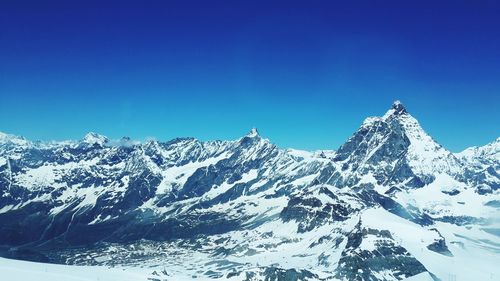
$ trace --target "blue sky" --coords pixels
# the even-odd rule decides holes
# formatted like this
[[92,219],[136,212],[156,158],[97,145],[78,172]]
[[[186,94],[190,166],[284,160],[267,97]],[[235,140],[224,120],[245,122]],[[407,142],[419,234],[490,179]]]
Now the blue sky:
[[280,146],[307,149],[336,149],[357,129],[365,117],[384,114],[394,100],[399,99],[437,141],[454,152],[469,146],[485,144],[500,136],[500,5],[494,1],[406,1],[191,1],[21,1],[3,1],[0,6],[0,131],[22,135],[31,139],[79,139],[90,130],[115,138],[127,136],[137,139],[153,137],[164,141],[179,136],[192,136],[204,140],[238,138],[255,126],[261,134]]

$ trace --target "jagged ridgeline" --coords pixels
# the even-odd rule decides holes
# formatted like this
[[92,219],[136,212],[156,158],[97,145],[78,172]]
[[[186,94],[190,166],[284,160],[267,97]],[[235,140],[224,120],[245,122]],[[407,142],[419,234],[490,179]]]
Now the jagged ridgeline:
[[449,280],[491,280],[500,278],[498,266],[500,249],[500,138],[485,146],[470,148],[460,153],[452,153],[431,138],[400,102],[395,102],[383,117],[368,117],[356,132],[337,150],[311,152],[278,148],[254,129],[238,140],[204,142],[191,138],[179,138],[167,142],[149,141],[143,143],[124,138],[115,142],[91,132],[81,141],[51,142],[35,142],[0,132],[0,254],[6,257],[67,264],[151,267],[157,280],[211,279],[246,280],[405,280]]

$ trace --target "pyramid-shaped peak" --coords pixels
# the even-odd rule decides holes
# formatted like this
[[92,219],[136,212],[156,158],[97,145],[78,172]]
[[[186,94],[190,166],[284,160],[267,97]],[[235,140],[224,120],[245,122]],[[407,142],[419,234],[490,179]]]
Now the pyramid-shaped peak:
[[[427,134],[416,119],[408,113],[406,109],[401,102],[396,101],[383,117],[369,117],[363,123],[360,129],[339,148],[336,153],[335,160],[349,162],[353,164],[354,169],[365,169],[369,170],[373,167],[379,167],[385,163],[405,163],[415,175],[429,175],[442,171],[443,173],[456,174],[460,173],[462,168],[455,157]],[[424,176],[416,186],[427,182]],[[364,167],[357,166],[358,163],[363,163]]]

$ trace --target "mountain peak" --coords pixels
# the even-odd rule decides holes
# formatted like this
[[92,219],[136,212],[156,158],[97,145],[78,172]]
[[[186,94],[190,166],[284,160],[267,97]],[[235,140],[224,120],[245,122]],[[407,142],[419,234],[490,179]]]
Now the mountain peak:
[[[415,175],[414,182],[416,187],[429,182],[433,178],[428,176],[437,171],[454,175],[461,173],[461,167],[458,163],[458,159],[429,136],[414,117],[409,114],[401,102],[395,101],[383,117],[370,117],[365,120],[360,129],[337,151],[336,159],[340,161],[346,161],[353,164],[356,170],[364,171],[372,169],[382,178],[386,175],[386,179],[394,182],[395,178],[388,174],[384,174],[386,163],[399,163],[400,167],[408,168]],[[401,182],[409,179],[405,177],[400,177]],[[361,162],[363,166],[357,165]]]
[[406,112],[406,109],[404,105],[398,100],[394,101],[392,105],[392,109],[393,109],[397,112]]
[[97,144],[99,145],[103,145],[109,141],[107,137],[104,136],[93,132],[88,132],[83,139],[83,143],[84,142],[91,145]]
[[247,134],[246,136],[249,137],[256,137],[260,136],[258,131],[257,128],[253,127]]
[[408,113],[405,106],[398,100],[394,101],[391,107],[386,113],[383,118],[386,119],[392,116],[399,116],[404,115]]
[[11,143],[19,145],[24,145],[28,143],[28,140],[27,140],[23,137],[18,136],[1,132],[0,133],[0,143]]

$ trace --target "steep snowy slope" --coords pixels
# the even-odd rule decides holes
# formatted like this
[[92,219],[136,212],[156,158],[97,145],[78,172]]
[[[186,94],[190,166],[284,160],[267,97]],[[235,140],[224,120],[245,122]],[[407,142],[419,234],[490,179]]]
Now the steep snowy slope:
[[473,148],[459,154],[453,154],[434,141],[400,102],[395,102],[384,116],[368,118],[347,142],[336,151],[307,152],[291,149],[283,150],[260,136],[255,128],[238,140],[204,142],[191,138],[180,138],[165,142],[150,141],[140,144],[125,138],[116,142],[90,132],[80,141],[41,143],[6,134],[0,134],[0,254],[6,257],[67,264],[148,267],[158,280],[206,279],[223,278],[230,280],[387,280],[448,280],[470,280],[474,275],[485,280],[500,275],[497,266],[500,250],[500,202],[497,142],[481,148]]

